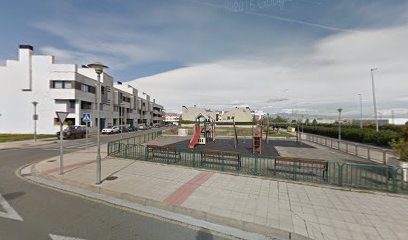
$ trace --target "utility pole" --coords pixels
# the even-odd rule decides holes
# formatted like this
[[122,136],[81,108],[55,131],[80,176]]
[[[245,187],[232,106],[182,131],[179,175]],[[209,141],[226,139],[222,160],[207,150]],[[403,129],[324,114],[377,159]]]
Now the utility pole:
[[363,126],[363,113],[362,98],[362,94],[358,94],[360,99],[360,127],[362,130]]
[[341,113],[343,109],[342,108],[338,108],[340,109],[337,109],[339,113],[338,122],[338,128],[339,126],[338,133],[338,141],[339,139],[338,144],[339,151],[340,149],[341,133]]
[[100,76],[103,72],[103,69],[108,67],[99,62],[97,62],[92,64],[88,64],[88,67],[94,69],[97,75],[97,146],[96,167],[96,184],[100,184],[101,182],[101,160],[100,141],[100,122],[101,124],[100,117],[100,113],[101,93],[101,89]]
[[378,133],[379,129],[378,121],[377,110],[376,100],[375,89],[374,74],[375,73],[373,72],[377,70],[377,68],[373,68],[369,70],[371,71],[372,84],[373,100],[374,110],[375,122],[376,126],[376,130]]

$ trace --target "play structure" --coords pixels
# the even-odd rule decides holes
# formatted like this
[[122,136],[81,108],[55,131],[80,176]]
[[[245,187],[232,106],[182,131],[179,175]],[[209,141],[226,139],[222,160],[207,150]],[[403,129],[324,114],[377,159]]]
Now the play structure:
[[252,128],[252,132],[253,146],[253,154],[257,154],[255,153],[261,154],[262,152],[262,144],[263,128],[261,125],[257,124],[256,126]]
[[201,114],[200,114],[196,117],[195,122],[195,124],[193,130],[193,136],[189,143],[188,147],[193,150],[197,144],[204,145],[209,141],[215,141],[215,119],[214,119],[210,116],[205,117]]

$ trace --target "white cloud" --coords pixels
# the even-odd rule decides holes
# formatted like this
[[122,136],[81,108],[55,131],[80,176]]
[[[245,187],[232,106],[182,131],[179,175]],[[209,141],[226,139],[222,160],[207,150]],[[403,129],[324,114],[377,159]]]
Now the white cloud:
[[[235,102],[247,104],[256,108],[270,106],[274,112],[290,108],[304,109],[335,115],[337,107],[342,107],[346,115],[358,115],[359,111],[358,93],[363,93],[365,113],[369,115],[372,111],[371,104],[371,85],[370,68],[375,67],[380,68],[375,74],[379,110],[395,108],[407,108],[408,101],[405,96],[408,89],[408,75],[407,60],[408,46],[406,42],[408,35],[408,25],[403,26],[355,33],[340,33],[323,39],[315,43],[311,50],[302,52],[298,56],[285,58],[277,58],[271,56],[263,62],[255,58],[240,59],[201,64],[179,69],[132,81],[133,85],[150,93],[168,108],[177,109],[183,105],[226,106]],[[267,102],[272,99],[289,99],[286,101]]]

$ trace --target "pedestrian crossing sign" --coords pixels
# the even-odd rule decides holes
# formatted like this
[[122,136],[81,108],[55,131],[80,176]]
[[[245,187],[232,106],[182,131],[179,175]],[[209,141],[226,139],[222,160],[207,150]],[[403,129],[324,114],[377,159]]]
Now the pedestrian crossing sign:
[[84,119],[82,121],[85,123],[91,122],[91,114],[89,113],[84,113],[82,118]]

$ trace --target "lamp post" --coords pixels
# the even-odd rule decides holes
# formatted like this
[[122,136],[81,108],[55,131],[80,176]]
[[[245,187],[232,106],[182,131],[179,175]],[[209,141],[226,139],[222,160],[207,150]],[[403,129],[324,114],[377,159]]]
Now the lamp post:
[[339,112],[338,123],[339,128],[338,133],[338,149],[340,149],[341,133],[341,113],[343,109],[342,108],[338,108],[337,111]]
[[103,72],[103,69],[108,67],[99,62],[95,62],[97,63],[88,64],[88,68],[93,68],[97,74],[97,115],[96,113],[97,121],[97,146],[96,167],[96,184],[100,184],[101,182],[101,164],[100,143],[100,111],[101,95],[101,91],[100,76]]
[[379,130],[378,120],[377,111],[376,101],[375,88],[374,75],[374,71],[378,70],[376,69],[378,68],[374,68],[370,69],[371,72],[372,84],[373,100],[374,112],[376,128],[377,133]]
[[360,127],[362,130],[363,126],[363,114],[362,99],[362,94],[357,94],[359,95],[360,103]]
[[37,141],[37,123],[38,117],[37,113],[36,108],[38,104],[38,102],[34,101],[32,102],[34,109],[34,113],[33,117],[34,125],[34,141]]

